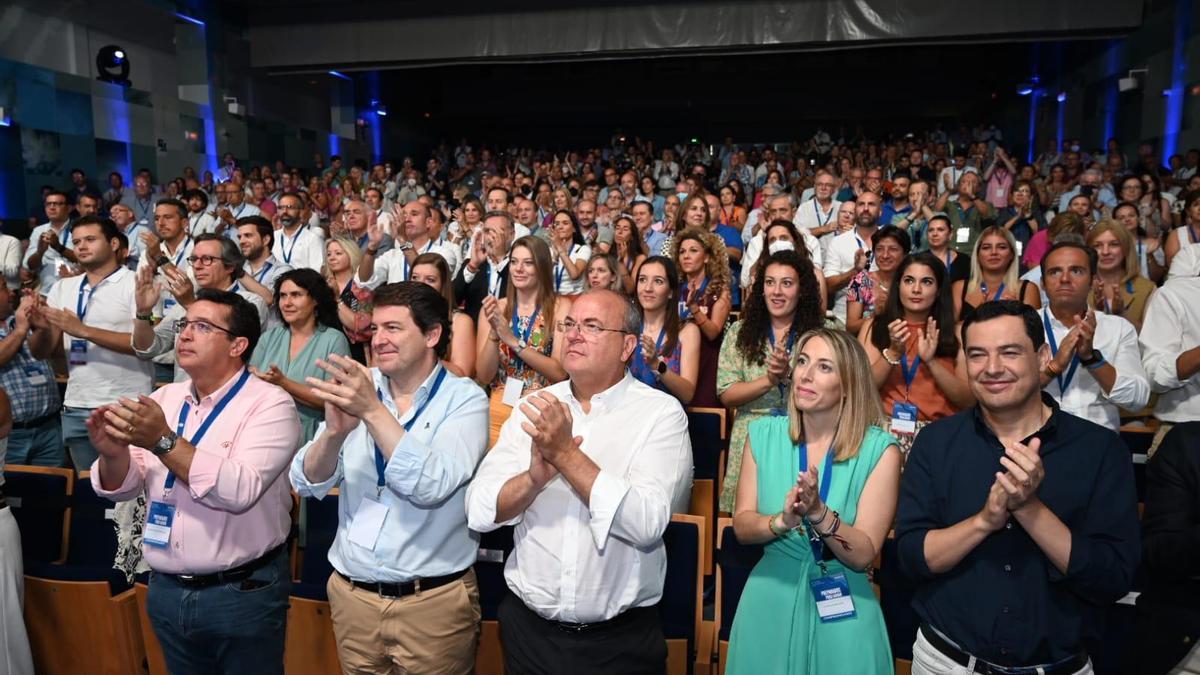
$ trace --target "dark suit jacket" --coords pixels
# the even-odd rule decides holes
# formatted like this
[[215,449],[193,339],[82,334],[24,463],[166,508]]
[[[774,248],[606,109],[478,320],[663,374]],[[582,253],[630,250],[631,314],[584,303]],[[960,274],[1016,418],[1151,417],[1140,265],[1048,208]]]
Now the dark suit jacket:
[[[469,284],[465,280],[464,274],[468,265],[463,264],[453,282],[453,289],[456,300],[462,305],[464,310],[473,320],[477,320],[483,301],[487,294],[491,261],[486,260]],[[499,274],[500,282],[500,297],[504,297],[507,291],[508,267],[506,264]]]
[[1167,673],[1200,640],[1200,422],[1189,422],[1176,425],[1165,437],[1146,467],[1146,497],[1143,519],[1142,561],[1147,585],[1137,602],[1137,622],[1133,653],[1137,660],[1127,672],[1144,674]]

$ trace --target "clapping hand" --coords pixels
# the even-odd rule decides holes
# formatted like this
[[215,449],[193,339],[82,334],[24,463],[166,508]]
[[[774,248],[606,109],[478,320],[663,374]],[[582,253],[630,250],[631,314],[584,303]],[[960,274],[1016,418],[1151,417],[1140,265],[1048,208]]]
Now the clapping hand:
[[313,394],[325,402],[356,418],[363,418],[382,404],[377,395],[373,377],[370,369],[352,359],[336,354],[330,354],[328,360],[318,359],[315,364],[331,376],[329,380],[311,376],[306,378],[306,382],[311,388]]
[[248,367],[251,373],[260,379],[268,383],[279,386],[287,378],[276,364],[271,364],[268,369],[264,371],[252,366]]
[[1026,505],[1034,497],[1045,475],[1040,455],[1040,439],[1035,437],[1027,445],[1019,442],[1006,449],[1000,461],[1008,472],[996,472],[996,480],[1004,490],[1006,497],[1006,510],[1015,511]]
[[940,332],[936,320],[932,316],[927,319],[926,325],[921,332],[918,343],[918,357],[927,364],[932,362],[936,355],[937,351]]
[[157,402],[145,395],[140,395],[137,401],[126,398],[120,398],[117,403],[102,409],[105,426],[104,431],[118,442],[144,448],[152,448],[160,438],[170,430],[163,411]]
[[907,322],[903,319],[897,319],[888,324],[890,343],[890,347],[898,356],[907,352],[907,343],[911,335]]
[[777,344],[766,357],[766,375],[770,384],[775,386],[787,379],[790,372],[790,358],[786,348],[783,344]]
[[571,452],[579,451],[584,438],[572,435],[573,419],[569,408],[552,394],[543,390],[530,395],[520,405],[520,409],[527,419],[521,423],[521,427],[531,438],[534,449],[547,462],[557,468],[562,460]]
[[640,338],[642,349],[642,356],[646,364],[652,369],[656,367],[659,360],[655,342],[650,336],[643,334]]

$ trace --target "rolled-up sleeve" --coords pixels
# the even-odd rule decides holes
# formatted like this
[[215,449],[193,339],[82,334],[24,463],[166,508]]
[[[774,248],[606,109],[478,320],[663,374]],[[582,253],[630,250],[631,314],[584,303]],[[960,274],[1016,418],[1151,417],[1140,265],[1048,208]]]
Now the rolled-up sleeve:
[[930,455],[937,448],[934,436],[936,429],[926,429],[924,433],[918,435],[910,451],[902,474],[895,527],[895,536],[900,568],[914,580],[932,579],[936,576],[930,569],[924,553],[925,539],[930,530],[946,526],[936,518],[934,497],[935,493],[931,469],[933,461]]
[[503,425],[496,443],[491,450],[487,452],[467,490],[466,507],[469,528],[482,533],[492,531],[502,526],[515,524],[521,521],[523,514],[518,514],[511,519],[503,522],[496,522],[498,498],[503,487],[510,479],[528,470],[531,462],[531,440],[521,429],[519,424],[526,419],[518,406]]
[[[314,441],[322,435],[325,429],[325,422],[321,422],[314,436],[314,440],[304,445],[292,460],[289,472],[289,481],[300,497],[313,497],[317,499],[322,499],[335,487],[341,483],[344,470],[343,458],[344,446],[338,450],[337,466],[328,479],[318,482],[313,482],[308,479],[304,469],[304,463],[309,450],[312,446]],[[356,430],[355,434],[361,433],[360,429]]]
[[1134,477],[1128,449],[1116,435],[1106,434],[1111,439],[1106,445],[1101,466],[1095,477],[1095,485],[1082,523],[1070,526],[1071,550],[1066,572],[1062,574],[1052,564],[1047,566],[1050,581],[1064,583],[1080,596],[1097,605],[1109,604],[1123,597],[1130,589],[1140,555],[1140,540]]
[[265,399],[259,408],[246,417],[249,423],[240,430],[233,454],[228,457],[197,448],[189,472],[188,488],[193,499],[207,507],[234,513],[241,513],[251,508],[292,461],[300,436],[300,425],[297,411],[291,397],[281,393],[281,396]]
[[1168,289],[1161,289],[1150,299],[1139,338],[1142,352],[1142,364],[1152,392],[1162,393],[1183,387],[1187,383],[1178,378],[1177,357],[1184,351],[1182,343],[1183,308],[1176,304],[1177,300]]
[[91,466],[90,479],[93,489],[97,495],[107,498],[113,501],[126,501],[133,498],[144,490],[145,484],[145,474],[144,451],[131,446],[129,466],[121,485],[117,489],[110,491],[103,489],[102,485],[99,465],[100,459],[95,460]]
[[413,434],[405,433],[394,449],[385,471],[385,480],[389,489],[421,506],[433,506],[445,500],[470,479],[484,454],[488,437],[488,400],[478,388],[472,386],[471,393],[449,411],[434,435],[432,444],[425,444]]
[[1137,345],[1137,335],[1132,325],[1123,318],[1113,324],[1120,324],[1120,335],[1113,361],[1117,374],[1113,387],[1106,397],[1110,402],[1130,411],[1136,411],[1145,407],[1150,397],[1150,385],[1142,364],[1141,355]]
[[590,521],[589,528],[597,549],[602,551],[611,535],[639,548],[651,546],[660,541],[670,521],[673,508],[689,492],[692,478],[692,451],[687,430],[687,419],[682,409],[677,407],[669,415],[653,426],[642,448],[635,453],[627,478],[602,469],[593,484],[589,500]]
[[177,336],[174,326],[173,318],[164,317],[154,328],[154,340],[147,349],[138,349],[132,342],[133,338],[131,334],[131,345],[135,354],[139,359],[148,360],[174,350]]

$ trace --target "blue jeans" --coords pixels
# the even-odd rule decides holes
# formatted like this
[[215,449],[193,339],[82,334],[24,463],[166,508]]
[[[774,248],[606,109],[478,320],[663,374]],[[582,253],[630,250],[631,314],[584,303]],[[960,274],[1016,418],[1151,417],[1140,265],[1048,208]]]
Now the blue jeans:
[[[291,583],[288,570],[288,554],[278,553],[275,560],[256,571],[245,581],[199,589],[184,587],[172,576],[155,572],[150,575],[147,611],[153,630],[161,645],[169,672],[175,675],[253,674],[258,675],[283,675],[286,621]],[[249,581],[251,585],[266,584],[251,590],[242,590]]]
[[9,435],[7,455],[7,462],[11,464],[20,464],[47,467],[62,467],[66,460],[59,416],[56,416],[39,426],[30,428],[14,428]]
[[61,418],[61,433],[74,467],[77,471],[88,470],[98,457],[98,453],[91,444],[86,425],[86,421],[93,411],[92,409],[64,407]]

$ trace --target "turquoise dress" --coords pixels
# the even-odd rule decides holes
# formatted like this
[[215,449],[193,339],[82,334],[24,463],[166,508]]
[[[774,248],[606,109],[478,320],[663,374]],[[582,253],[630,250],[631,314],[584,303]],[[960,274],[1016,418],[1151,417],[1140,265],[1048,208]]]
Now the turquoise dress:
[[[882,612],[866,574],[848,569],[837,559],[825,563],[830,574],[844,573],[851,589],[857,615],[824,624],[819,618],[809,582],[821,574],[806,536],[793,530],[785,537],[766,543],[764,554],[751,573],[740,599],[732,628],[727,673],[734,675],[788,674],[851,675],[893,673],[894,665]],[[800,470],[797,450],[789,436],[788,417],[765,417],[750,424],[750,449],[757,463],[758,512],[777,513]],[[897,443],[896,439],[878,427],[869,427],[857,456],[847,461],[834,463],[827,505],[840,513],[845,525],[854,525],[859,498],[870,474],[888,446]]]
[[[350,343],[340,330],[319,324],[313,335],[294,360],[289,359],[291,334],[287,325],[271,328],[261,335],[249,364],[263,372],[275,365],[291,380],[304,383],[309,376],[328,379],[329,375],[315,365],[317,359],[328,359],[331,353],[350,358]],[[324,409],[311,408],[296,401],[302,429],[301,444],[306,443],[312,439],[319,425],[324,419]]]

